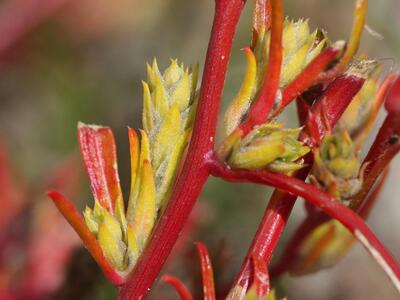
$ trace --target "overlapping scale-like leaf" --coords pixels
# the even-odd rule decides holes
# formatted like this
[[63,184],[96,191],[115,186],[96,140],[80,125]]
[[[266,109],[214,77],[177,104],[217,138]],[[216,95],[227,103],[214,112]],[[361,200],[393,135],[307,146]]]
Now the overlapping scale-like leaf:
[[197,78],[197,67],[194,72],[173,60],[162,76],[155,60],[152,65],[148,65],[148,82],[143,82],[144,95],[143,124],[144,130],[140,130],[140,137],[133,129],[129,128],[128,132],[130,144],[131,166],[131,186],[128,204],[126,210],[120,186],[117,165],[116,149],[114,137],[110,128],[79,123],[78,132],[82,155],[94,197],[94,209],[87,207],[83,213],[87,228],[96,238],[105,258],[119,274],[126,276],[132,268],[146,245],[154,226],[157,216],[169,195],[175,178],[176,172],[189,138],[194,115]]
[[246,137],[237,139],[232,146],[232,150],[225,159],[234,167],[252,169],[268,169],[276,172],[289,173],[299,169],[304,166],[300,159],[311,150],[296,139],[300,129],[284,129],[281,124],[264,124],[253,129]]

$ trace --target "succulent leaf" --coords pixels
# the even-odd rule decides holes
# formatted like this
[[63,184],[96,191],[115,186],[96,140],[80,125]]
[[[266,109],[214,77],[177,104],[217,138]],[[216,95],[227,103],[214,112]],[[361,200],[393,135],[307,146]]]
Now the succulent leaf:
[[281,124],[264,124],[253,129],[247,136],[243,137],[239,136],[230,142],[230,151],[223,149],[224,154],[229,164],[237,168],[258,169],[268,169],[277,172],[290,173],[303,167],[302,161],[296,161],[309,152],[311,150],[296,139],[300,129],[284,129]]

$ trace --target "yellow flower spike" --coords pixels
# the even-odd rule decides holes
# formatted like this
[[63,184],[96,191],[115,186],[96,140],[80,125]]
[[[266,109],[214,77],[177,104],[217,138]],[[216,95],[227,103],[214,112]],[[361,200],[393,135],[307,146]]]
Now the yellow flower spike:
[[238,94],[232,102],[226,112],[224,120],[225,132],[227,136],[239,125],[250,104],[255,92],[256,88],[256,77],[257,71],[256,60],[254,55],[250,48],[243,49],[246,56],[247,62],[247,67],[244,79],[241,86]]
[[119,270],[124,270],[124,261],[125,251],[122,240],[122,232],[119,224],[117,220],[106,211],[104,211],[103,219],[99,226],[98,231],[97,237],[100,245],[106,258]]
[[181,134],[181,119],[179,109],[177,104],[173,104],[168,112],[165,116],[165,118],[162,123],[161,127],[156,135],[152,144],[152,164],[155,170],[157,170],[164,159],[170,154],[170,150],[174,147],[179,138]]
[[[283,51],[283,59],[281,73],[280,88],[284,87],[296,77],[307,65],[315,57],[319,54],[325,45],[326,39],[321,36],[321,31],[317,30],[310,34],[307,20],[299,20],[295,22],[288,19],[286,19],[284,23],[284,27],[282,39]],[[254,51],[256,58],[258,71],[257,76],[258,85],[262,84],[264,71],[268,60],[270,33],[263,31],[259,37],[259,41]]]
[[148,84],[144,81],[142,81],[143,89],[143,113],[142,118],[143,128],[144,128],[146,132],[151,132],[154,126],[153,105],[152,103],[150,90]]
[[165,168],[157,170],[156,177],[157,179],[159,173],[164,174],[160,184],[161,185],[156,187],[157,191],[156,196],[156,206],[161,208],[165,206],[166,201],[169,197],[172,186],[172,181],[179,164],[179,160],[182,154],[185,149],[187,143],[191,132],[190,128],[182,135],[181,135],[174,148],[171,152],[169,159],[168,164],[165,165]]
[[155,187],[152,167],[149,161],[145,159],[141,172],[140,191],[134,213],[134,218],[131,224],[133,227],[136,234],[137,239],[137,243],[140,251],[142,251],[150,235],[154,225],[156,217],[155,192]]
[[180,111],[181,111],[185,110],[188,106],[190,102],[191,94],[191,84],[188,71],[185,71],[181,79],[177,84],[175,90],[172,92],[171,97],[171,104],[176,104],[178,107]]

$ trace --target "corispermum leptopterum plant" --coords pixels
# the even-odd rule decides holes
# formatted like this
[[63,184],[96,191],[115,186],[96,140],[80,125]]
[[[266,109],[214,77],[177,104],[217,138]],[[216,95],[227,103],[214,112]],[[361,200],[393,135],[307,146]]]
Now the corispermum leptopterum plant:
[[[197,68],[188,68],[173,59],[166,71],[160,71],[155,60],[148,68],[148,81],[143,83],[143,128],[138,135],[133,129],[129,129],[131,161],[131,188],[128,201],[124,201],[119,182],[115,144],[112,132],[108,127],[79,124],[78,133],[84,163],[94,197],[94,206],[86,208],[82,217],[68,200],[53,190],[49,194],[61,212],[74,228],[109,280],[117,286],[120,300],[143,299],[148,293],[179,235],[207,179],[211,175],[233,182],[250,182],[276,187],[247,255],[225,299],[275,299],[269,288],[268,265],[297,197],[306,199],[307,218],[290,241],[277,265],[273,266],[271,275],[275,276],[287,270],[294,274],[307,273],[332,265],[347,252],[354,240],[358,240],[380,265],[400,293],[400,266],[364,221],[373,206],[384,180],[390,162],[400,149],[400,76],[393,73],[382,75],[376,60],[363,57],[355,58],[365,21],[367,0],[356,0],[352,32],[348,41],[332,42],[323,30],[310,31],[307,21],[284,19],[281,0],[254,0],[253,36],[251,45],[243,50],[248,60],[243,82],[224,116],[225,137],[216,149],[214,143],[219,106],[235,30],[246,0],[216,0],[214,21],[200,88],[197,92]],[[210,262],[204,246],[198,244],[203,273],[204,299],[216,299]],[[387,115],[365,159],[360,151],[382,105],[386,107]],[[276,119],[293,100],[297,103],[299,128],[287,128]],[[175,277],[164,277],[165,281],[175,286],[183,299],[192,299],[191,294]]]

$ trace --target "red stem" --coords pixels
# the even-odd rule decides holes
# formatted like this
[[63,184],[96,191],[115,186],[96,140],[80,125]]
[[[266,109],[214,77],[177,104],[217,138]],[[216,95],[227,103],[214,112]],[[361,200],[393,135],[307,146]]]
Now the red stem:
[[271,25],[271,11],[272,9],[271,4],[271,0],[255,0],[254,2],[253,13],[252,23],[253,27],[252,34],[252,41],[251,48],[253,51],[258,41],[258,36],[260,32],[264,29],[267,31],[270,29]]
[[[299,247],[300,247],[305,238],[317,227],[325,222],[331,220],[325,213],[318,211],[317,212],[307,216],[307,217],[299,227],[290,239],[289,243],[285,247],[283,254],[279,259],[278,263],[272,267],[271,272],[271,276],[276,277],[287,271],[289,267],[290,267]],[[366,199],[363,204],[356,212],[361,218],[366,219],[377,200],[380,192],[384,184],[388,174],[388,169],[386,169],[371,193]]]
[[234,170],[225,164],[214,159],[209,162],[211,169],[211,174],[231,182],[249,182],[269,185],[279,189],[285,190],[304,199],[320,209],[326,214],[342,223],[363,245],[384,270],[398,291],[400,292],[400,266],[395,259],[379,240],[372,231],[366,224],[363,219],[350,209],[334,198],[315,187],[300,180],[286,175],[270,172],[263,170],[244,170],[238,169]]
[[161,277],[161,281],[162,281],[170,285],[175,288],[175,289],[178,293],[180,296],[182,300],[193,300],[193,298],[190,292],[187,288],[182,282],[182,281],[175,277],[170,275],[165,275]]
[[222,92],[234,34],[245,0],[217,0],[216,5],[214,21],[209,44],[196,116],[192,137],[185,162],[165,211],[161,217],[155,229],[152,237],[143,254],[137,263],[127,282],[121,289],[119,295],[119,300],[133,300],[145,298],[177,239],[188,217],[209,174],[209,170],[205,162],[206,155],[213,149],[214,145],[213,141],[215,133],[220,100]]

